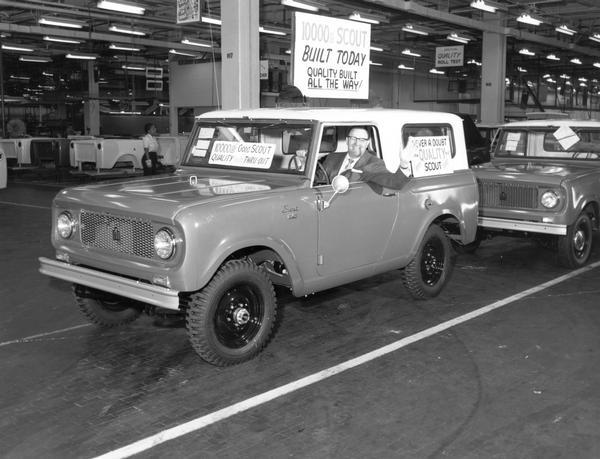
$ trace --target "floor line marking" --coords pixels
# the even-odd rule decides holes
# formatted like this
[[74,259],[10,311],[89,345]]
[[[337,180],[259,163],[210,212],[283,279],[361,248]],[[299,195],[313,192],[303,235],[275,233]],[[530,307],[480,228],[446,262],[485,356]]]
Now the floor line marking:
[[125,446],[98,456],[93,459],[108,459],[127,458],[163,443],[201,429],[233,416],[334,376],[353,368],[371,361],[426,338],[468,321],[570,279],[600,266],[600,261],[591,264],[531,288],[432,327],[331,367],[317,372],[300,379],[249,398],[224,408],[157,433]]
[[52,331],[38,334],[29,336],[22,338],[17,339],[3,342],[0,342],[0,347],[12,344],[21,343],[30,341],[34,339],[41,338],[56,334],[74,330],[85,327],[91,326],[91,323],[85,323],[87,324],[82,324],[62,329]]
[[0,201],[0,204],[10,205],[17,206],[34,208],[43,209],[51,209],[51,207],[49,206],[41,206],[29,204],[19,203],[7,201]]

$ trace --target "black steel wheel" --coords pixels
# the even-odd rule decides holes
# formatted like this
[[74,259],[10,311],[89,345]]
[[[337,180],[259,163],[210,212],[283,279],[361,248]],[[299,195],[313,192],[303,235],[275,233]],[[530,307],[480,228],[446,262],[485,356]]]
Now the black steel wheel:
[[228,262],[221,267],[210,282],[200,291],[190,295],[187,305],[187,325],[188,335],[193,348],[205,360],[213,365],[226,366],[241,363],[254,357],[264,348],[271,336],[275,323],[277,308],[274,288],[266,272],[249,260],[234,260]]
[[92,289],[78,284],[73,284],[73,291],[76,301],[81,311],[90,322],[103,327],[113,327],[126,324],[135,321],[141,314],[143,309],[140,303],[132,300]]
[[561,265],[568,268],[575,269],[583,266],[589,259],[591,253],[592,243],[592,222],[590,217],[584,210],[577,218],[573,224],[568,227],[567,234],[558,238],[558,258]]
[[403,283],[411,295],[417,299],[423,299],[435,297],[440,293],[449,278],[452,267],[452,252],[451,245],[443,230],[437,225],[431,225],[428,229],[420,245],[416,255],[407,266],[403,269]]

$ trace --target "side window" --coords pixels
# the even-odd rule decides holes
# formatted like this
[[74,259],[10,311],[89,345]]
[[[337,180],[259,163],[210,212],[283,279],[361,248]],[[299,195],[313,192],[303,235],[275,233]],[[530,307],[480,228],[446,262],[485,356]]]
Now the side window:
[[454,157],[456,152],[454,138],[452,128],[450,125],[440,124],[411,124],[404,126],[402,132],[403,148],[406,148],[410,141],[409,140],[410,137],[424,138],[424,140],[433,142],[435,137],[447,137],[450,143],[451,153],[451,157]]

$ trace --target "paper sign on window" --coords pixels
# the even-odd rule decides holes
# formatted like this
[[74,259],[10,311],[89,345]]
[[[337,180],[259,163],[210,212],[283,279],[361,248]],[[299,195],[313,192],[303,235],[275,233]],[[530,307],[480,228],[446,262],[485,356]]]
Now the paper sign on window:
[[572,146],[579,142],[580,140],[579,136],[568,126],[562,126],[554,132],[553,135],[560,144],[564,150],[568,150]]
[[411,162],[413,176],[416,177],[428,176],[451,173],[454,171],[452,162],[450,138],[447,136],[419,136],[415,137],[409,137],[407,144],[402,154],[405,160]]
[[510,132],[507,136],[505,151],[516,151],[521,137],[521,133],[514,133]]
[[210,155],[209,164],[239,167],[246,167],[264,169],[270,168],[276,148],[275,144],[262,143],[215,141]]

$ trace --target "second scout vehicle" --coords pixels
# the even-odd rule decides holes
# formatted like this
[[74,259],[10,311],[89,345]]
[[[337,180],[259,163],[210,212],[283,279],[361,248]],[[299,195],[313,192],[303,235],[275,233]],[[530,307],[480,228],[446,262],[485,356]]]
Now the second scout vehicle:
[[[274,285],[285,287],[299,297],[396,269],[414,299],[436,297],[447,283],[452,267],[451,241],[467,245],[474,240],[477,228],[478,197],[476,180],[468,164],[461,118],[445,113],[374,109],[264,109],[210,112],[198,117],[179,167],[173,174],[75,187],[61,191],[54,199],[52,237],[57,259],[40,258],[42,273],[71,282],[76,302],[90,321],[102,326],[121,325],[135,320],[142,312],[156,307],[185,313],[189,340],[199,355],[208,362],[222,366],[244,362],[259,353],[271,337],[278,313]],[[389,171],[397,171],[402,153],[410,163],[414,177],[400,190],[376,190],[366,182],[349,183],[345,176],[327,177],[321,162],[327,155],[347,152],[346,137],[353,126],[362,126],[370,133],[372,153],[384,159]]]

